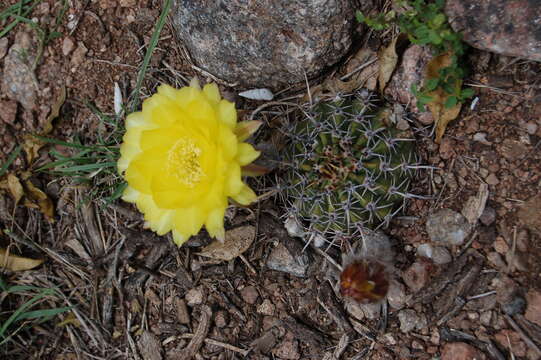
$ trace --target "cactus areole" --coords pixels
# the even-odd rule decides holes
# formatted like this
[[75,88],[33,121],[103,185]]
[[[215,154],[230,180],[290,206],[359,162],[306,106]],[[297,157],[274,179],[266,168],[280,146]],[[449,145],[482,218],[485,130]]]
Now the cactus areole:
[[413,196],[408,191],[412,174],[419,167],[414,152],[412,139],[399,135],[397,128],[385,125],[386,111],[376,106],[374,96],[364,92],[358,92],[350,96],[336,99],[331,102],[322,102],[308,109],[307,118],[292,125],[288,132],[291,138],[287,161],[291,168],[288,172],[286,190],[286,197],[289,204],[289,215],[293,215],[310,233],[333,238],[340,236],[348,237],[359,234],[363,228],[374,228],[388,224],[391,218],[403,208],[405,199]]

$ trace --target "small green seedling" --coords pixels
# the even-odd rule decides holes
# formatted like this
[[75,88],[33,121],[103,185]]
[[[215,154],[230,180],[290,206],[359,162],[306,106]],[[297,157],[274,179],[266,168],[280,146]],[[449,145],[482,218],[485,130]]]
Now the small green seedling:
[[397,3],[407,10],[397,15],[394,11],[383,14],[379,14],[371,18],[364,15],[360,12],[356,13],[357,20],[376,30],[382,30],[393,24],[397,25],[402,33],[407,35],[411,43],[430,46],[436,56],[446,53],[450,54],[450,65],[438,69],[438,76],[426,80],[421,88],[414,84],[411,89],[412,93],[417,97],[419,110],[424,111],[425,105],[433,100],[430,93],[438,89],[442,90],[448,95],[445,104],[445,108],[451,108],[474,95],[473,89],[463,89],[461,85],[464,78],[467,74],[463,59],[467,46],[463,43],[461,34],[453,31],[443,10],[445,4],[445,0],[436,0],[430,3],[423,0],[402,0]]

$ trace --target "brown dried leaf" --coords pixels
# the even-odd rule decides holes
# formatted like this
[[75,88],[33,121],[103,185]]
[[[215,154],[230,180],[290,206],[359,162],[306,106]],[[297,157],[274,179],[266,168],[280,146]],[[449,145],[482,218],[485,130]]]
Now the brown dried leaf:
[[56,101],[52,106],[51,112],[48,117],[44,125],[42,130],[41,135],[46,135],[51,132],[53,128],[52,123],[60,114],[60,110],[64,103],[66,99],[66,87],[64,84],[60,90],[60,92],[59,96]]
[[242,174],[244,176],[249,176],[253,177],[265,175],[271,171],[272,170],[268,168],[260,165],[253,164],[249,164],[247,165],[246,165],[241,168]]
[[[26,154],[27,163],[31,165],[35,159],[39,156],[39,150],[47,143],[42,140],[31,134],[27,134],[23,136],[24,141],[23,148]],[[65,101],[66,97],[66,88],[64,84],[61,89],[59,96],[55,103],[52,105],[51,112],[47,118],[47,119],[40,134],[38,135],[44,136],[50,133],[53,128],[52,123],[60,114],[60,110]]]
[[250,136],[256,132],[263,123],[262,121],[253,120],[251,121],[243,121],[238,123],[234,131],[234,132],[238,139],[238,141],[244,141],[250,137]]
[[398,55],[396,51],[396,47],[397,41],[401,36],[396,36],[391,42],[388,47],[380,50],[378,54],[379,62],[379,67],[378,82],[380,93],[384,93],[383,92],[395,69],[397,65],[398,61]]
[[24,194],[24,191],[19,179],[15,174],[9,173],[0,183],[0,189],[7,190],[14,200],[16,206],[21,199]]
[[40,210],[44,215],[49,222],[54,222],[54,207],[52,201],[43,191],[37,188],[31,181],[27,180],[25,182],[26,194],[28,201],[25,201],[24,205],[30,208],[36,208]]
[[0,248],[0,268],[6,268],[12,271],[20,271],[29,270],[34,268],[42,264],[45,261],[41,259],[31,259],[14,255],[7,251],[6,249]]
[[225,232],[225,239],[223,243],[216,241],[203,248],[199,255],[214,259],[228,261],[232,260],[240,255],[249,248],[255,238],[256,231],[254,226],[242,226]]
[[[427,105],[434,118],[436,126],[436,131],[435,142],[439,144],[441,140],[448,124],[458,116],[460,112],[462,104],[459,102],[454,106],[446,109],[445,104],[449,96],[443,89],[437,88],[436,90],[428,94],[433,100],[429,103]],[[427,65],[425,69],[425,78],[427,80],[439,77],[439,70],[443,68],[448,67],[451,63],[451,59],[452,53],[448,52],[433,58]],[[458,89],[462,86],[462,81],[458,81],[455,85]]]

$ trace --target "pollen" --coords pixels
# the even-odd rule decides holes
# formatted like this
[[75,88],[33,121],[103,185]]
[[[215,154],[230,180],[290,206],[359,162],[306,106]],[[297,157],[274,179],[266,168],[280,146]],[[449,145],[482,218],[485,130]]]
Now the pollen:
[[201,150],[192,139],[185,138],[180,138],[169,151],[167,157],[167,173],[171,174],[177,178],[180,182],[190,188],[195,187],[205,175],[201,167],[199,159],[201,154]]

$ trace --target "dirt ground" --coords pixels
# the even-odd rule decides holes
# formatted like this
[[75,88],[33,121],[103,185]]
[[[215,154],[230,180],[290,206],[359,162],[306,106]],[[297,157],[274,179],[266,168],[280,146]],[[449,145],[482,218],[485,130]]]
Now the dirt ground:
[[[37,209],[15,204],[7,192],[0,193],[0,247],[8,247],[25,256],[46,258],[44,265],[29,271],[2,274],[7,283],[58,287],[64,297],[50,298],[43,306],[75,306],[72,312],[20,332],[0,353],[2,359],[183,359],[193,355],[197,359],[474,359],[541,359],[541,327],[523,314],[525,306],[541,306],[541,64],[473,50],[468,58],[473,70],[466,83],[472,84],[478,99],[474,107],[467,102],[458,118],[450,124],[441,144],[434,143],[430,128],[411,118],[421,158],[438,170],[421,172],[414,185],[416,193],[430,195],[430,200],[412,200],[403,214],[384,231],[394,240],[396,255],[394,279],[402,289],[393,300],[400,308],[383,306],[383,315],[363,314],[334,291],[332,260],[341,262],[338,248],[322,252],[287,234],[283,226],[281,197],[272,194],[250,208],[228,212],[226,229],[255,228],[255,240],[241,258],[220,263],[197,254],[211,240],[203,233],[178,249],[168,237],[159,237],[144,229],[141,214],[124,202],[84,201],[92,184],[75,184],[72,179],[34,170],[53,159],[48,150],[71,154],[61,145],[46,145],[31,164],[22,153],[7,170],[13,173],[30,172],[29,179],[46,193],[54,205],[54,223]],[[114,84],[118,83],[125,100],[135,86],[138,72],[163,2],[156,0],[70,0],[67,12],[59,21],[59,36],[46,43],[35,67],[36,96],[33,111],[10,102],[4,89],[0,96],[0,165],[29,134],[42,132],[65,86],[68,95],[47,137],[68,141],[76,138],[88,145],[111,130],[89,109],[88,102],[104,113],[113,116]],[[425,228],[427,216],[443,207],[461,212],[469,198],[477,195],[481,184],[488,184],[488,199],[483,217],[464,245],[451,248],[452,262],[441,266],[415,255],[418,245],[431,242]],[[202,81],[213,81],[194,68],[167,23],[153,54],[141,93],[147,97],[161,81],[178,86],[197,75]],[[295,114],[278,105],[256,114],[265,124],[257,140],[268,145],[285,117],[291,120]],[[307,264],[303,277],[269,269],[268,262],[278,248],[285,250],[297,266]],[[43,0],[31,14],[43,28],[53,26],[62,1]],[[223,93],[235,100],[242,116],[247,117],[261,104],[236,97],[238,90],[219,84]],[[20,23],[7,34],[7,50],[23,32],[36,43],[36,31]],[[251,184],[259,194],[273,192],[280,173],[278,169],[266,179]],[[2,302],[2,313],[20,305],[17,299]],[[278,96],[278,100],[303,93],[293,88]],[[7,57],[0,49],[0,70]],[[371,41],[374,52],[381,42]],[[461,348],[448,344],[469,344]]]

